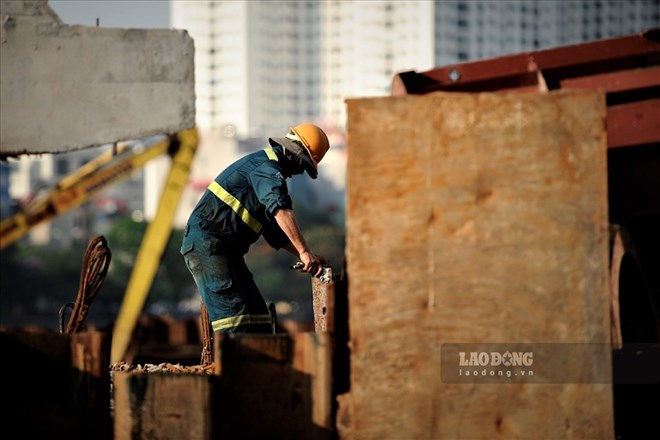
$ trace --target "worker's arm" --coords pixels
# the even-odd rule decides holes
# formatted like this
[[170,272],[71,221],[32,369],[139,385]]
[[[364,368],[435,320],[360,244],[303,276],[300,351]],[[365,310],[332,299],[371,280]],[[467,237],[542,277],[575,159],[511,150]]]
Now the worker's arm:
[[304,265],[302,270],[311,274],[317,277],[321,275],[323,271],[322,265],[323,259],[312,253],[308,247],[299,227],[292,209],[279,208],[275,214],[275,219],[279,226],[289,239],[290,243],[288,243],[283,247],[295,256],[297,256]]

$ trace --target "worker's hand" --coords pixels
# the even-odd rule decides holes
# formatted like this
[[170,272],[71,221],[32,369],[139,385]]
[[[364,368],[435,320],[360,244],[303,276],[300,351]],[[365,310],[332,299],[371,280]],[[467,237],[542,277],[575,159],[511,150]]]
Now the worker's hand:
[[301,271],[309,273],[315,277],[320,277],[323,272],[323,265],[326,260],[322,257],[317,256],[310,251],[306,251],[300,254],[300,259],[304,266]]

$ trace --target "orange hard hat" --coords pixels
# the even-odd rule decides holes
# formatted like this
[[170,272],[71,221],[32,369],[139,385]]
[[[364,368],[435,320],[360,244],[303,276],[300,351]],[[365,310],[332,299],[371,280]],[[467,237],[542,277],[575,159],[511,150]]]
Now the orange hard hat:
[[[318,172],[318,165],[321,161],[329,149],[329,141],[327,136],[321,128],[313,124],[307,123],[303,123],[291,128],[284,138],[270,138],[271,143],[275,142],[290,150],[301,158],[307,172],[311,178],[316,179]],[[299,146],[305,147],[303,151]]]

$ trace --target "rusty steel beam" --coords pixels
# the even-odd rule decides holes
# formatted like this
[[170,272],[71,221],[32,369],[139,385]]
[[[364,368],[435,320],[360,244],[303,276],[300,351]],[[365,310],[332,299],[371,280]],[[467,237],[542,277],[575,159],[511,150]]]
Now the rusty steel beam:
[[652,67],[612,72],[581,77],[564,79],[560,81],[561,88],[584,89],[599,89],[611,93],[655,87],[660,86],[660,66],[654,66]]
[[660,98],[652,99],[608,107],[607,117],[608,137],[608,144],[609,148],[623,147],[625,146],[647,144],[660,142]]
[[538,84],[539,72],[549,79],[548,83],[550,89],[561,87],[561,81],[570,78],[642,67],[660,65],[660,28],[654,28],[639,34],[524,53],[436,68],[423,72],[407,71],[395,75],[392,82],[392,95],[419,94],[442,90],[447,91],[487,91],[517,89]]
[[660,28],[654,28],[639,34],[483,60],[437,68],[422,72],[409,71],[396,74],[392,81],[391,96],[403,96],[409,94],[422,94],[435,91],[478,92],[505,91],[526,93],[561,89],[584,89],[601,90],[606,93],[608,109],[607,119],[609,148],[649,144],[660,142]]
[[334,287],[335,283],[333,279],[332,268],[329,268],[329,282],[324,282],[316,278],[312,278],[313,308],[315,332],[334,332]]

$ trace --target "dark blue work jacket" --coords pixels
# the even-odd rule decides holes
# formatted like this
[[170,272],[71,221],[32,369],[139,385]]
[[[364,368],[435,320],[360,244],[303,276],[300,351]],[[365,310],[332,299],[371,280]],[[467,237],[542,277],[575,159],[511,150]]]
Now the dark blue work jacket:
[[181,251],[184,255],[195,241],[211,248],[198,250],[210,254],[223,253],[223,251],[236,252],[244,255],[252,244],[263,234],[268,244],[277,250],[289,242],[288,238],[276,223],[274,215],[279,208],[292,209],[292,203],[283,171],[283,164],[286,160],[280,145],[251,153],[236,161],[217,176],[201,197],[189,218]]

